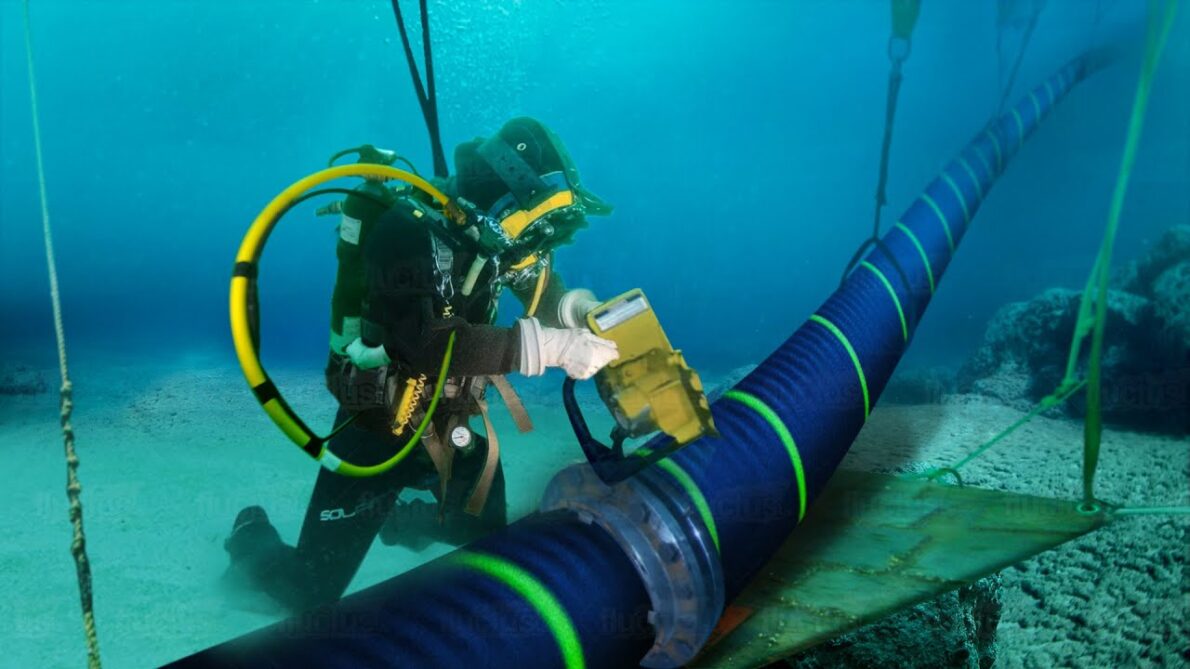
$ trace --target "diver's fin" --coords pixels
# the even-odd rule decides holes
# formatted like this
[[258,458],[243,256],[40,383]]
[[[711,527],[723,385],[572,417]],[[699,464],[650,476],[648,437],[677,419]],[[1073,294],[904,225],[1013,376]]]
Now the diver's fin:
[[[800,527],[754,580],[728,608],[706,651],[689,666],[724,668],[764,666],[891,613],[959,587],[1094,530],[1102,524],[1102,514],[1088,516],[1078,513],[1074,502],[876,474],[842,470],[837,472]],[[755,643],[760,633],[768,642]]]
[[257,559],[263,554],[270,553],[283,544],[279,534],[270,521],[263,507],[253,505],[243,509],[238,513],[228,537],[224,540],[224,548],[228,552],[233,564]]

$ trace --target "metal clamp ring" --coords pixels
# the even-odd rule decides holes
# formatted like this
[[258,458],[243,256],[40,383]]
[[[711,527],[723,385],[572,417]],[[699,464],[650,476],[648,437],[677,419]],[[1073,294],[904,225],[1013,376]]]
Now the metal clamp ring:
[[710,636],[725,606],[725,584],[718,553],[708,530],[688,496],[678,484],[655,468],[649,468],[622,482],[610,487],[603,482],[590,465],[585,463],[566,468],[557,474],[546,488],[541,505],[541,511],[566,509],[576,512],[584,522],[597,524],[613,537],[633,563],[649,594],[652,607],[648,618],[656,631],[655,643],[641,661],[641,666],[657,669],[666,669],[683,666],[693,658]]

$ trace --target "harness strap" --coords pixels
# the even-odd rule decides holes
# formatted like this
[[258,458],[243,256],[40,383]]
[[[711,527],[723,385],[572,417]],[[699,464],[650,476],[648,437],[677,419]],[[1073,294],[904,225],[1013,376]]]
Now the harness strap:
[[477,152],[509,190],[522,209],[530,207],[536,197],[550,189],[540,175],[519,155],[517,151],[497,135],[489,138],[479,145]]
[[533,424],[517,392],[504,375],[490,376],[490,381],[495,386],[519,431],[524,434],[533,430]]
[[[431,233],[430,237],[434,259],[434,272],[437,291],[445,303],[449,303],[455,294],[453,282],[454,258],[454,251],[449,244],[444,243],[439,239],[439,235]],[[431,229],[439,226],[431,225]]]
[[499,441],[490,417],[490,413],[486,400],[479,398],[477,402],[484,424],[488,449],[485,464],[465,507],[465,512],[474,516],[479,516],[485,505],[489,495],[500,456]]
[[453,463],[455,449],[446,444],[432,424],[423,437],[422,442],[433,463],[439,479],[438,512],[439,522],[443,522],[445,510],[445,502],[449,483],[452,477]]

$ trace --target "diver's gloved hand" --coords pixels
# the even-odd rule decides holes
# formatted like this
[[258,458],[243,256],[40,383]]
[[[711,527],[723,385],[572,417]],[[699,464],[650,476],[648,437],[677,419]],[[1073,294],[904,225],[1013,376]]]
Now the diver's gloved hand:
[[356,337],[346,348],[345,352],[355,366],[361,369],[370,369],[390,364],[391,360],[382,346],[370,347],[364,344],[361,338]]
[[563,294],[558,303],[557,310],[557,321],[569,328],[582,328],[586,326],[586,318],[589,313],[601,304],[592,291],[580,288],[571,290]]
[[528,376],[542,375],[548,367],[562,367],[569,377],[580,380],[589,378],[605,366],[619,357],[618,349],[614,342],[597,336],[588,330],[575,328],[562,329],[542,327],[536,318],[528,318],[517,321],[520,338],[520,372]]

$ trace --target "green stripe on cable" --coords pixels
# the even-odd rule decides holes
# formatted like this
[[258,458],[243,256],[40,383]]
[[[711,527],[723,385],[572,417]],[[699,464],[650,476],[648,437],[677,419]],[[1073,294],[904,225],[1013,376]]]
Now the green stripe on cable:
[[1022,146],[1025,138],[1024,134],[1023,121],[1015,106],[1011,111],[1018,130],[1018,149]]
[[[964,227],[970,222],[970,216],[969,209],[964,196],[962,192],[949,174],[943,170],[942,177],[959,201],[964,215]],[[953,243],[950,250],[953,254]],[[938,212],[940,217],[941,219],[941,212]]]
[[948,223],[943,213],[938,205],[928,193],[922,193],[921,198],[935,213],[944,231],[948,245],[948,250],[952,255],[954,251],[954,247],[952,235],[950,231]]
[[557,599],[544,585],[525,569],[505,559],[488,554],[460,550],[445,561],[477,571],[510,588],[531,605],[544,621],[558,643],[566,669],[585,669],[585,658],[578,634],[570,617]]
[[[964,157],[959,156],[958,161],[964,170],[971,179],[977,193],[977,197],[982,197],[983,194],[981,184],[976,174]],[[969,223],[969,218],[967,222]]]
[[995,152],[997,169],[1003,169],[1003,162],[1002,149],[998,140],[993,131],[990,129],[984,132],[991,139]]
[[987,158],[980,149],[981,144],[973,144],[975,154],[985,169],[989,177],[989,181],[995,179],[995,172],[992,168]]
[[860,266],[865,268],[874,273],[884,286],[892,299],[897,311],[900,321],[901,330],[903,335],[903,339],[907,342],[907,324],[900,301],[893,287],[887,278],[880,270],[870,263],[866,261],[861,261]]
[[810,316],[810,321],[817,323],[831,332],[844,347],[853,364],[860,383],[864,402],[864,420],[868,418],[870,411],[870,401],[866,378],[857,354],[845,334],[833,323],[818,314]]
[[[655,462],[656,466],[670,475],[681,485],[691,499],[710,534],[717,551],[720,551],[719,538],[715,521],[705,497],[690,475],[676,463],[670,459],[666,458]],[[645,457],[651,454],[653,450],[643,446],[634,451],[633,455]]]
[[894,224],[894,227],[904,233],[910,240],[916,248],[926,270],[929,283],[929,287],[931,296],[935,289],[935,285],[932,270],[927,254],[917,238],[911,230],[899,221]]
[[1029,97],[1033,105],[1035,113],[1035,123],[1040,123],[1042,116],[1041,108],[1039,103],[1034,92],[1029,92]]
[[807,505],[807,496],[804,471],[802,461],[795,441],[785,424],[772,408],[759,398],[743,391],[733,389],[723,395],[723,399],[728,399],[741,403],[761,416],[778,435],[791,459],[796,479],[799,505],[798,514],[799,524],[804,517]]

